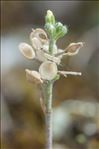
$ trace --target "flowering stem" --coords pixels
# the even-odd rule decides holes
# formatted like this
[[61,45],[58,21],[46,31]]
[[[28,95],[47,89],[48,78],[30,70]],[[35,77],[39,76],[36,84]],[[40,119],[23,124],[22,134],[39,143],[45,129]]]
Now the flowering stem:
[[[61,74],[62,75],[66,77],[68,75],[81,75],[81,73],[79,72],[62,71],[58,71],[56,63],[57,64],[59,65],[61,61],[61,59],[64,55],[68,55],[71,56],[77,54],[79,49],[80,48],[84,45],[83,44],[82,42],[74,43],[70,44],[64,51],[59,53],[58,49],[56,45],[56,42],[59,38],[64,36],[67,32],[67,28],[62,23],[58,22],[57,23],[53,14],[49,9],[45,18],[45,29],[47,32],[47,34],[46,33],[45,31],[39,28],[35,30],[32,30],[32,32],[30,35],[30,39],[32,43],[32,47],[26,43],[24,43],[24,42],[19,45],[19,48],[21,52],[26,58],[30,59],[34,59],[34,58],[40,61],[40,62],[43,61],[39,68],[39,72],[26,69],[26,75],[27,79],[30,83],[34,83],[41,86],[39,87],[42,88],[43,94],[44,95],[41,94],[40,100],[41,106],[44,112],[46,121],[46,149],[52,149],[52,93],[53,85],[54,81],[58,80]],[[47,48],[44,47],[49,47],[49,52]],[[43,35],[45,37],[43,37],[39,35]],[[47,37],[47,36],[48,33],[49,39]]]
[[[46,88],[45,95],[46,93],[46,140],[47,138],[46,143],[46,149],[52,149],[52,96],[53,82],[52,81],[48,81]],[[55,42],[55,40],[51,39],[50,40],[49,47],[49,51],[50,55],[53,55],[53,49]]]
[[46,140],[47,138],[46,143],[46,149],[52,149],[52,93],[53,83],[49,81],[47,84],[46,89]]

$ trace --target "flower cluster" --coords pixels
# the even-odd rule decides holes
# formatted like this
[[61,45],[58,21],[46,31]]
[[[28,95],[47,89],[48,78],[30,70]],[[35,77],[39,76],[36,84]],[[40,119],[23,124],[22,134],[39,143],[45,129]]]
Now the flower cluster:
[[[46,21],[45,28],[46,31],[40,28],[34,29],[33,28],[31,34],[30,32],[30,37],[31,45],[28,44],[24,42],[19,44],[19,48],[21,52],[26,58],[31,59],[35,59],[41,62],[41,64],[38,72],[27,69],[26,70],[26,76],[28,81],[32,83],[41,84],[46,81],[54,81],[57,76],[62,75],[66,76],[68,74],[80,75],[81,73],[72,72],[64,71],[58,71],[58,66],[61,62],[61,58],[62,59],[64,55],[72,56],[78,53],[79,49],[83,46],[83,43],[81,42],[76,43],[72,43],[66,48],[64,50],[57,47],[56,42],[60,37],[64,36],[67,32],[67,27],[63,25],[61,24],[63,23],[57,22],[56,23],[55,18],[53,14],[49,9],[45,18]],[[52,46],[51,48],[51,44],[52,42]]]

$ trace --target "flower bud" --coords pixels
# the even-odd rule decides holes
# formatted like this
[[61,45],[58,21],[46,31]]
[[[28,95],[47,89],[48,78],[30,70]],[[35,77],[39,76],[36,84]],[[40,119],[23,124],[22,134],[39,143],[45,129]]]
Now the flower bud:
[[58,33],[62,30],[63,24],[61,22],[57,22],[55,25],[56,29],[57,34]]
[[65,50],[65,51],[67,54],[68,55],[73,56],[71,55],[76,55],[79,51],[79,49],[83,47],[83,42],[79,42],[77,43],[71,43]]
[[61,36],[64,36],[67,32],[68,30],[66,26],[63,26],[62,31],[63,35]]
[[55,38],[56,40],[64,36],[67,32],[67,27],[65,26],[63,26],[63,24],[59,22],[57,23],[56,24],[56,31]]
[[39,70],[40,74],[42,79],[47,80],[53,80],[57,74],[57,67],[56,63],[48,61],[46,61],[40,65]]
[[53,37],[56,31],[55,26],[49,23],[48,22],[45,26],[46,31],[48,32],[49,36],[52,36]]
[[29,59],[33,59],[35,57],[35,53],[31,46],[29,44],[22,42],[24,43],[20,43],[19,45],[19,49],[24,56]]
[[43,81],[40,76],[40,74],[36,71],[32,71],[28,69],[24,70],[26,71],[26,77],[29,82],[32,83],[40,84],[44,82]]
[[47,13],[46,18],[45,16],[45,21],[46,23],[55,24],[55,18],[52,12],[53,11],[48,10]]
[[67,32],[67,27],[65,26],[63,26],[60,31],[56,34],[55,38],[56,40],[64,36]]

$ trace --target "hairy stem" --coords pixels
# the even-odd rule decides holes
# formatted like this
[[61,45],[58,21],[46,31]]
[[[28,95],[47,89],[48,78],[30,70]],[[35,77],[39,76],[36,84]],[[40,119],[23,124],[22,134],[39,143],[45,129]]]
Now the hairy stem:
[[55,40],[54,39],[50,39],[49,50],[49,54],[52,55],[53,55],[53,50],[55,42]]
[[[52,81],[48,81],[46,86],[45,91],[46,97],[45,95],[46,99],[46,149],[52,149],[52,96],[53,82]],[[53,55],[53,50],[55,42],[55,40],[51,39],[50,38],[49,49],[49,54],[52,55]]]
[[46,149],[52,149],[52,90],[53,86],[52,82],[48,82],[46,88],[46,101],[47,99],[46,104],[46,140],[47,138],[46,143]]

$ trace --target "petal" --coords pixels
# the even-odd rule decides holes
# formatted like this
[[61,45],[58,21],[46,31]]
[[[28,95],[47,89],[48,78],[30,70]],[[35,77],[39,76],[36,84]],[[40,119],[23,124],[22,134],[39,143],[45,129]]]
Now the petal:
[[56,63],[48,61],[46,61],[40,65],[39,70],[40,74],[42,78],[42,79],[47,80],[53,80],[57,74],[57,70],[58,72]]
[[33,59],[35,57],[35,53],[31,46],[29,44],[22,42],[24,43],[20,43],[19,45],[19,49],[22,54],[27,58],[29,59]]
[[31,40],[35,37],[39,39],[42,43],[46,43],[47,39],[48,40],[46,32],[42,29],[40,28],[35,29],[37,30],[33,30],[33,32],[31,32],[30,36],[30,40]]
[[39,72],[35,71],[32,71],[28,69],[24,70],[26,71],[26,76],[27,80],[31,83],[34,83],[38,84],[43,83],[43,81],[40,76]]
[[71,43],[65,50],[65,51],[67,54],[68,55],[74,55],[78,53],[80,48],[84,47],[83,46],[83,42],[80,42],[76,43]]

